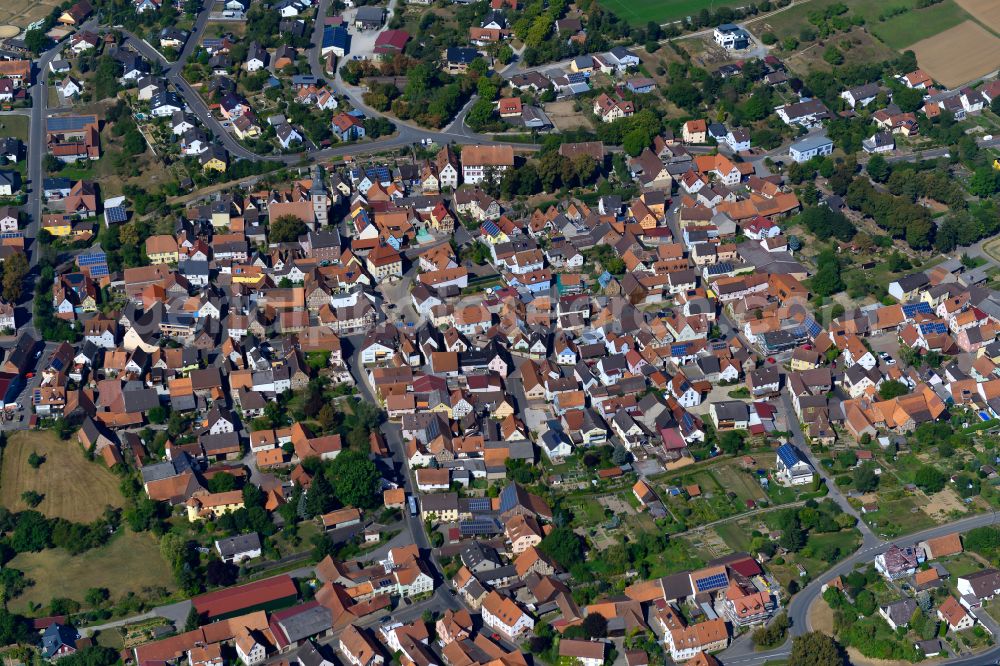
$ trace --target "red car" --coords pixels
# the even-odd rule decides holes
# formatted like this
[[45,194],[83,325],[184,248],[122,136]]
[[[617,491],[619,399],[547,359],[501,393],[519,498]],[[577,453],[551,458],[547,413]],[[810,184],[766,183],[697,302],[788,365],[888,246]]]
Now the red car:
[[499,634],[495,632],[491,634],[491,638],[495,641],[497,641],[501,640],[501,638]]

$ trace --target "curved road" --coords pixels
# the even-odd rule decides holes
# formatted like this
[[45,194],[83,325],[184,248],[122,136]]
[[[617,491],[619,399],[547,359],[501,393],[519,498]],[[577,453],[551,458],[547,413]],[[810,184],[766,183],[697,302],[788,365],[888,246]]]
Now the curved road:
[[[995,512],[972,517],[905,536],[889,541],[879,541],[874,545],[863,544],[861,549],[824,572],[793,597],[787,607],[788,616],[791,621],[790,635],[794,636],[809,632],[808,612],[812,604],[821,594],[821,587],[836,577],[850,573],[856,564],[866,564],[872,562],[875,556],[889,549],[891,545],[903,546],[957,532],[963,533],[975,528],[1000,523]],[[756,651],[748,633],[734,641],[731,646],[719,654],[725,666],[759,664],[767,660],[786,657],[790,651],[790,640],[780,647],[766,651]],[[1000,644],[986,651],[973,656],[961,657],[941,663],[951,666],[982,666],[996,664],[1000,654]]]

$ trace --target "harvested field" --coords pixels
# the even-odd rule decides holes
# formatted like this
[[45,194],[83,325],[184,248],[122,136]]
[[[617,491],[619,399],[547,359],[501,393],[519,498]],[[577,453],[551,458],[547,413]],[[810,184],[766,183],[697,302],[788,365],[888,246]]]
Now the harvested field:
[[1000,39],[976,23],[969,20],[929,38],[920,41],[909,47],[916,54],[919,65],[933,78],[949,88],[955,88],[981,77],[995,70],[1000,62]]
[[961,7],[989,29],[1000,32],[1000,4],[993,0],[956,0]]
[[[11,435],[3,454],[2,471],[0,475],[0,504],[13,511],[21,511],[29,508],[20,497],[23,492],[32,490],[45,496],[36,509],[49,517],[61,517],[74,522],[90,522],[100,517],[106,506],[122,507],[124,502],[118,489],[119,481],[101,462],[88,461],[76,439],[63,442],[51,431],[20,431]],[[27,461],[33,452],[45,457],[45,462],[34,470]]]
[[592,129],[591,124],[583,113],[578,112],[574,110],[574,100],[569,99],[550,103],[544,106],[544,111],[548,115],[554,126],[559,131],[564,131],[577,128]]
[[11,24],[23,29],[32,23],[49,15],[54,8],[58,7],[60,3],[53,0],[4,0],[0,5],[0,25]]

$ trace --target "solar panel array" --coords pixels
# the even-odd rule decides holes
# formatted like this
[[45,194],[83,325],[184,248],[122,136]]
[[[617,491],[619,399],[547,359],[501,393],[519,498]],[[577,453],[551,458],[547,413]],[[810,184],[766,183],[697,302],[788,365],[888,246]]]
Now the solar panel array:
[[47,119],[47,127],[48,131],[53,132],[78,131],[83,129],[87,125],[97,123],[96,116],[55,116]]
[[488,220],[489,221],[484,222],[483,227],[484,230],[488,235],[493,236],[499,235],[500,230],[496,223]]
[[499,524],[495,519],[485,518],[462,521],[459,524],[460,533],[465,536],[488,535],[499,534],[501,530]]
[[695,585],[696,589],[701,592],[719,588],[728,585],[728,579],[725,573],[719,573],[695,580]]
[[366,174],[370,179],[374,179],[383,182],[391,181],[391,175],[389,169],[384,166],[375,166],[366,170]]
[[731,263],[727,262],[722,262],[708,267],[708,273],[711,275],[717,274],[728,273],[732,271],[734,267]]
[[490,498],[472,498],[468,500],[468,506],[470,511],[476,513],[489,512],[492,508],[492,504]]
[[806,331],[810,336],[814,338],[822,332],[822,328],[815,319],[809,318],[804,322],[804,324]]
[[947,325],[942,322],[926,322],[928,323],[919,324],[918,329],[922,335],[935,334],[944,334],[948,332]]
[[676,344],[671,346],[671,356],[678,356],[685,355],[689,349],[689,345],[686,343],[681,344]]
[[929,304],[925,302],[920,302],[916,303],[904,304],[901,308],[905,317],[911,318],[917,314],[932,314],[932,310]]
[[105,218],[108,223],[123,223],[127,221],[127,212],[125,208],[121,206],[115,206],[110,208],[105,208]]
[[777,453],[778,456],[786,467],[791,467],[802,460],[796,450],[790,444],[784,444],[778,448]]
[[89,268],[91,277],[102,277],[110,274],[107,264],[106,254],[102,253],[92,253],[88,254],[82,254],[77,257],[77,263],[82,268]]

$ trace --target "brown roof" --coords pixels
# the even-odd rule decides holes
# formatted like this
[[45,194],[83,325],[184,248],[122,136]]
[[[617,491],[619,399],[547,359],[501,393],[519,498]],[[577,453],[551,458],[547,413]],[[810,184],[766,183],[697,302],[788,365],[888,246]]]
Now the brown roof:
[[513,166],[514,162],[513,147],[506,145],[488,146],[474,145],[464,147],[461,153],[461,160],[464,165],[487,166]]
[[559,656],[580,659],[603,659],[605,655],[605,643],[597,641],[570,639],[564,637],[559,643]]
[[932,559],[962,553],[963,549],[960,534],[956,532],[944,536],[926,540],[927,558]]

